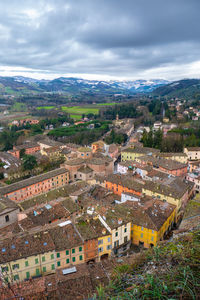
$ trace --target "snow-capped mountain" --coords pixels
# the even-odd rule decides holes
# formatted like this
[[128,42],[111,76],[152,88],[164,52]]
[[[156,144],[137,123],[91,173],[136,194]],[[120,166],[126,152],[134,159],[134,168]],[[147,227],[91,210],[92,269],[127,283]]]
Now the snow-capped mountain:
[[12,94],[18,93],[22,94],[26,93],[37,93],[50,92],[69,93],[74,94],[83,92],[92,93],[118,93],[127,94],[142,93],[151,92],[158,87],[168,84],[169,82],[165,80],[160,79],[152,80],[126,80],[122,81],[116,80],[105,81],[91,80],[69,77],[62,77],[51,80],[41,80],[20,76],[16,76],[14,77],[0,77],[0,92],[6,94],[8,90]]

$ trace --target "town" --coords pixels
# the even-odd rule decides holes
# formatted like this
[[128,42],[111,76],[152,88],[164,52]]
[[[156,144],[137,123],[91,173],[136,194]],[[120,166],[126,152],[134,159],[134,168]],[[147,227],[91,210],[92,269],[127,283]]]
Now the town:
[[[23,283],[27,289],[38,286],[40,293],[50,289],[52,293],[59,287],[65,289],[69,294],[70,284],[75,291],[77,286],[86,295],[100,283],[107,282],[107,272],[113,268],[113,264],[130,258],[136,254],[157,246],[160,242],[170,239],[175,231],[181,227],[185,212],[191,200],[197,196],[200,190],[200,146],[179,145],[177,150],[172,142],[181,140],[177,135],[182,129],[176,120],[182,110],[181,119],[188,116],[192,110],[191,123],[199,117],[199,111],[191,107],[185,108],[185,102],[178,99],[167,107],[169,117],[164,116],[149,126],[137,122],[137,117],[141,119],[141,114],[135,113],[135,118],[123,118],[118,112],[118,106],[115,106],[116,113],[112,120],[108,120],[88,115],[74,122],[68,115],[59,117],[57,126],[51,124],[51,119],[39,118],[27,118],[5,122],[3,126],[7,128],[7,136],[13,132],[18,137],[12,141],[5,138],[2,142],[4,148],[0,153],[1,174],[0,193],[0,253],[1,285],[8,294],[9,286],[16,286]],[[86,136],[81,141],[81,145],[72,140],[81,130],[81,134],[90,136],[94,131],[94,140],[98,129],[97,139],[90,143]],[[42,132],[32,134],[43,123]],[[131,103],[119,105],[119,109],[126,106],[130,109]],[[67,137],[71,129],[72,141]],[[93,277],[91,282],[87,283],[88,277]],[[176,110],[176,117],[171,113]],[[1,136],[6,132],[2,129]],[[9,111],[3,114],[9,116]],[[171,148],[168,152],[164,148]],[[193,138],[189,136],[189,141]]]

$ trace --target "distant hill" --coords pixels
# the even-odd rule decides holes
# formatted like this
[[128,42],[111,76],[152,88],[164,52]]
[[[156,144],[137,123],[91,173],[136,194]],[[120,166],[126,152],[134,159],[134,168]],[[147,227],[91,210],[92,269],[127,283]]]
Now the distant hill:
[[183,79],[185,80],[176,81],[163,86],[159,87],[154,90],[152,94],[154,95],[161,96],[178,97],[193,98],[196,96],[194,95],[200,94],[200,79]]
[[62,77],[52,80],[38,80],[24,77],[20,76],[14,77],[0,77],[0,95],[23,95],[28,94],[51,93],[60,93],[77,94],[85,92],[88,93],[99,93],[108,94],[113,93],[126,94],[130,94],[152,92],[156,88],[168,84],[169,82],[165,80],[147,80],[125,81],[108,81],[86,80],[78,78],[66,78]]

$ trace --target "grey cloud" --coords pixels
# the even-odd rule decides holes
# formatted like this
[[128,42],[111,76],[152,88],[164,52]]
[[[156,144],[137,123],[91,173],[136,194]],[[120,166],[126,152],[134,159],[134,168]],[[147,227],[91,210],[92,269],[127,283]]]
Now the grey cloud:
[[79,73],[104,74],[117,76],[122,75],[134,76],[155,68],[171,66],[180,66],[200,60],[200,29],[199,22],[200,0],[100,0],[56,0],[37,0],[33,1],[25,0],[14,0],[7,3],[0,3],[0,66],[16,66],[40,70],[44,72],[65,73]]

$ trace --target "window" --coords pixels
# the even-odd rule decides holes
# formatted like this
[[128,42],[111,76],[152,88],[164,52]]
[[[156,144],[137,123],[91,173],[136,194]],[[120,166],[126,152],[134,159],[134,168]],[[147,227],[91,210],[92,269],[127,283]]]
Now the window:
[[114,243],[114,247],[118,247],[119,245],[119,241],[115,241]]
[[79,247],[79,252],[83,251],[82,250],[82,247]]
[[74,256],[72,259],[73,262],[76,262],[74,261],[76,260]]
[[36,272],[36,276],[40,275],[40,271],[37,267]]
[[19,275],[14,275],[14,280],[19,280]]
[[142,232],[144,228],[142,226],[141,228]]
[[38,258],[35,259],[35,264],[38,264],[39,262]]
[[43,272],[46,272],[46,267],[43,267]]
[[25,267],[28,267],[29,265],[28,261],[25,261]]
[[111,249],[111,245],[107,245],[107,250],[110,250]]
[[3,272],[7,272],[8,270],[8,266],[4,266],[6,267],[2,267],[1,270]]
[[154,234],[154,230],[152,230],[152,234]]
[[79,257],[80,262],[81,261],[83,260],[83,256],[81,254]]
[[116,238],[118,236],[118,232],[116,232],[115,234]]
[[69,255],[69,250],[66,250],[66,255]]
[[141,238],[143,238],[143,233],[141,233]]
[[19,269],[19,264],[14,264],[12,267],[13,271],[15,269]]
[[42,262],[45,262],[45,256],[42,256]]
[[66,259],[66,263],[69,264],[70,260],[68,259]]
[[57,253],[57,258],[60,258],[60,253]]
[[98,242],[98,246],[99,245],[103,244],[103,240],[99,240]]
[[127,228],[125,228],[124,230],[125,234],[127,232]]
[[75,249],[73,247],[72,251],[73,255],[75,253]]
[[57,264],[58,268],[61,264],[60,261],[58,261]]
[[152,235],[151,240],[152,241],[154,241],[154,237]]
[[51,270],[54,270],[55,269],[55,265],[53,263],[51,266]]
[[54,259],[54,254],[51,254],[51,259]]
[[26,278],[29,279],[30,277],[30,272],[26,272]]
[[108,238],[108,242],[111,242],[111,238],[109,236]]
[[101,252],[103,252],[103,247],[99,247],[98,250],[99,254]]
[[6,215],[5,217],[5,221],[8,222],[9,222],[9,215]]
[[125,244],[128,240],[128,237],[126,237],[128,236],[124,237],[124,242]]

